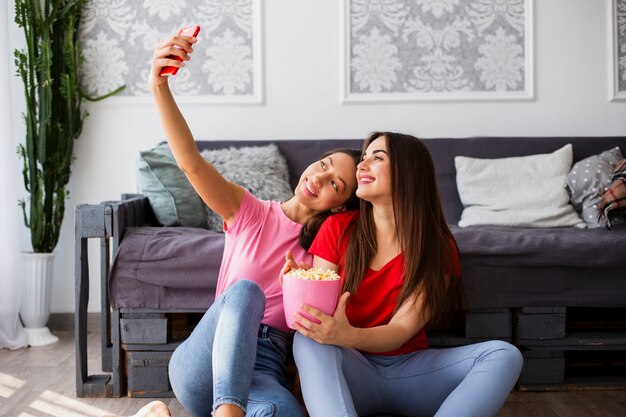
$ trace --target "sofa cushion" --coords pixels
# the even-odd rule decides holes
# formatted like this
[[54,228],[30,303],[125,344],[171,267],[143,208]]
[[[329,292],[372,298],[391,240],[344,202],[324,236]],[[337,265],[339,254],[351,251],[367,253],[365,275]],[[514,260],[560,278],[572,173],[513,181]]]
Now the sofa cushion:
[[135,162],[135,175],[139,192],[143,194],[148,198],[159,223],[165,226],[207,227],[207,220],[205,215],[202,201],[178,166],[166,141],[162,142],[154,148],[140,152]]
[[626,307],[626,280],[622,272],[625,259],[623,251],[615,249],[626,247],[626,233],[618,233],[601,228],[590,229],[558,228],[534,229],[494,226],[466,227],[451,226],[451,230],[458,243],[463,276],[470,308],[488,308],[556,305],[606,307]]
[[615,147],[599,154],[591,156],[575,163],[571,170],[566,177],[566,188],[570,196],[570,201],[588,227],[596,227],[605,226],[605,220],[602,224],[598,219],[598,204],[604,191],[610,187],[611,183],[611,175],[616,165],[623,157],[619,147]]
[[[139,191],[148,198],[159,223],[166,226],[200,227],[219,232],[223,232],[222,219],[205,205],[177,164],[167,142],[161,142],[155,148],[140,152],[135,165],[135,171]],[[231,147],[220,149],[201,151],[203,158],[209,162],[228,180],[238,184],[247,189],[258,198],[269,200],[285,200],[293,196],[289,182],[289,171],[285,159],[274,143],[261,146]]]
[[541,154],[518,157],[486,159],[459,156],[455,158],[459,194],[464,207],[459,226],[464,227],[476,225],[497,225],[531,227],[560,227],[580,225],[584,224],[569,203],[569,196],[564,187],[566,176],[570,170],[573,158],[572,144],[567,145],[549,154]]
[[[457,224],[464,209],[457,190],[455,162],[454,158],[459,155],[478,158],[496,158],[522,156],[532,153],[549,153],[569,143],[574,144],[574,162],[596,154],[602,150],[617,146],[626,149],[626,136],[616,137],[485,137],[463,138],[443,138],[423,139],[431,152],[435,165],[438,186],[448,224]],[[198,141],[197,145],[200,150],[225,148],[231,146],[256,146],[270,142],[276,144],[286,159],[290,172],[291,189],[295,188],[300,175],[306,167],[323,153],[329,150],[344,147],[361,149],[364,139],[312,139],[298,140],[288,139],[275,141],[241,140],[210,140]]]
[[545,267],[561,266],[566,267],[605,267],[621,269],[625,263],[626,259],[624,252],[614,248],[626,248],[626,233],[612,233],[604,229],[550,228],[524,228],[497,226],[477,226],[464,228],[456,226],[451,227],[462,254],[479,259],[485,264],[495,265]]
[[[290,199],[293,195],[289,181],[289,170],[285,159],[275,143],[263,146],[230,147],[225,149],[205,150],[201,152],[203,158],[209,162],[228,180],[240,185],[245,188],[258,198],[264,200],[284,201]],[[208,230],[223,232],[223,221],[219,216],[204,204],[207,216]]]
[[199,228],[183,227],[138,227],[127,229],[110,269],[109,288],[112,307],[179,308],[207,308],[213,303],[224,246],[224,234]]
[[[573,137],[490,137],[425,139],[435,162],[438,185],[447,221],[451,224],[457,224],[460,219],[463,209],[457,188],[455,162],[454,158],[460,155],[477,158],[497,158],[523,156],[531,154],[549,153],[569,143],[573,143],[574,162],[596,154],[601,151],[616,146],[626,149],[626,136],[616,137]],[[291,164],[291,158],[287,160]],[[283,147],[282,142],[279,146]]]
[[[618,233],[601,228],[592,229],[558,228],[532,229],[495,226],[466,227],[450,226],[458,244],[463,275],[471,308],[511,307],[537,305],[588,305],[626,307],[626,281],[620,272],[624,262],[623,252],[613,248],[626,247],[626,233]],[[109,287],[113,307],[146,308],[208,308],[213,301],[224,244],[224,234],[197,228],[173,227],[141,227],[128,229],[111,267]]]

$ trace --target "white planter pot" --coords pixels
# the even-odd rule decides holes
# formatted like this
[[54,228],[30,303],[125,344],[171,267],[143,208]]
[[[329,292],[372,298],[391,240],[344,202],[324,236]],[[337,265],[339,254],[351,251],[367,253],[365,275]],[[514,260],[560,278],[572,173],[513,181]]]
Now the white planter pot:
[[54,257],[55,253],[21,253],[22,268],[20,316],[24,325],[28,340],[29,346],[43,346],[52,344],[58,342],[58,337],[54,336],[46,326],[50,313],[50,304]]

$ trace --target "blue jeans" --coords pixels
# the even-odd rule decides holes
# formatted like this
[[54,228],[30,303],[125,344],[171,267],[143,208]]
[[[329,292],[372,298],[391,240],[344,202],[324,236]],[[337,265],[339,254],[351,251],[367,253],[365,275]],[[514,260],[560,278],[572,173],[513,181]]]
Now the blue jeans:
[[522,365],[522,356],[517,348],[506,342],[492,341],[454,348],[425,350],[397,356],[388,356],[364,354],[356,350],[318,343],[297,333],[294,339],[294,355],[299,372],[303,395],[310,417],[348,416],[353,417],[378,413],[391,413],[399,415],[449,417],[484,417],[495,416],[507,397],[520,374]]
[[209,416],[220,405],[231,404],[242,408],[247,416],[264,417],[299,417],[304,415],[300,405],[287,387],[284,366],[286,358],[287,335],[282,331],[260,324],[265,309],[265,296],[260,287],[251,281],[239,280],[225,290],[205,314],[190,336],[174,351],[169,364],[169,375],[171,387],[180,403],[197,417]]

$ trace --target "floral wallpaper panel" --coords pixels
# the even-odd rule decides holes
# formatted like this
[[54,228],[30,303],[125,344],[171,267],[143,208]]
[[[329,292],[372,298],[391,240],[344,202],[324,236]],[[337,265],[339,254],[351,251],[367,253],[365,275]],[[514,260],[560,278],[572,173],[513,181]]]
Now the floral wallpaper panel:
[[384,100],[386,96],[411,98],[474,97],[487,98],[491,95],[501,97],[531,98],[533,93],[527,75],[532,74],[530,42],[532,36],[528,25],[532,0],[348,0],[349,43],[347,73],[347,96],[365,98],[369,96]]
[[613,6],[616,20],[615,43],[615,51],[617,59],[615,64],[616,66],[615,95],[621,98],[626,98],[626,0],[616,0]]
[[158,42],[168,38],[186,25],[197,24],[202,28],[191,60],[170,82],[172,89],[177,95],[210,97],[217,100],[226,99],[260,100],[260,47],[260,7],[259,0],[87,0],[82,16],[80,31],[83,55],[82,78],[84,87],[90,95],[100,95],[108,93],[121,85],[127,85],[121,96],[149,96],[149,91],[147,83],[152,55]]

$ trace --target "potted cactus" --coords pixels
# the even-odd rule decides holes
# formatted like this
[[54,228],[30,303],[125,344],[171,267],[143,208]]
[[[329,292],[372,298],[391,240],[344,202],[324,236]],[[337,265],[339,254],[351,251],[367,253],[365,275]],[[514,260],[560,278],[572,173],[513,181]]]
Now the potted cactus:
[[[22,298],[20,315],[24,323],[31,346],[46,345],[59,340],[45,327],[50,311],[50,289],[54,251],[58,241],[65,210],[65,201],[69,193],[67,186],[70,177],[73,158],[73,142],[80,136],[86,113],[81,107],[83,99],[90,99],[80,89],[79,71],[81,56],[79,45],[79,26],[82,8],[86,0],[15,0],[15,21],[25,34],[26,49],[14,51],[18,77],[22,78],[26,105],[23,115],[26,127],[26,141],[18,146],[18,153],[23,161],[23,179],[28,198],[19,201],[26,226],[30,231],[33,252],[23,254]],[[102,99],[120,91],[122,87],[111,93],[91,100]]]

